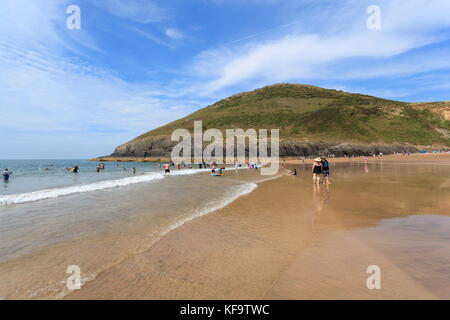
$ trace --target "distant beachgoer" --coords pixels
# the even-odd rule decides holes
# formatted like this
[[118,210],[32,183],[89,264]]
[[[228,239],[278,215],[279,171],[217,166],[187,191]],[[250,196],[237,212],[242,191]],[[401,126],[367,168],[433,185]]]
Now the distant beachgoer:
[[297,176],[297,170],[295,168],[288,174],[292,176]]
[[323,166],[321,160],[321,158],[315,158],[314,161],[312,168],[313,178],[313,183],[316,184],[316,183],[319,184],[320,182],[320,175],[322,172]]
[[96,167],[96,171],[99,172],[101,171],[99,170],[104,170],[104,165],[105,164],[101,163]]
[[132,169],[132,173],[135,174],[136,174],[136,169],[134,166]]
[[66,168],[66,170],[73,173],[77,173],[79,169],[78,166],[75,166],[71,168]]
[[165,163],[164,165],[165,173],[170,173],[170,166],[172,166],[168,163]]
[[6,168],[2,173],[2,174],[4,181],[8,181],[10,176],[13,173]]
[[286,161],[287,160],[283,159],[282,164],[282,168],[285,168],[286,166]]
[[323,172],[323,176],[326,184],[330,184],[329,178],[330,174],[330,169],[328,159],[327,161],[326,157],[322,157],[321,159],[322,159]]

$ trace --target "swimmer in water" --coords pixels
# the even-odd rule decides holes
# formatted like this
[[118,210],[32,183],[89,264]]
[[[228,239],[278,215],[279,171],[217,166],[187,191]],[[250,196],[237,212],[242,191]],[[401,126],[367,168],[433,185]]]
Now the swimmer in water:
[[71,168],[66,168],[66,170],[73,173],[77,173],[79,169],[79,168],[80,167],[76,166]]
[[172,166],[168,163],[165,163],[164,165],[165,173],[170,173],[170,166]]
[[8,181],[10,176],[13,173],[6,168],[2,173],[2,174],[4,181]]

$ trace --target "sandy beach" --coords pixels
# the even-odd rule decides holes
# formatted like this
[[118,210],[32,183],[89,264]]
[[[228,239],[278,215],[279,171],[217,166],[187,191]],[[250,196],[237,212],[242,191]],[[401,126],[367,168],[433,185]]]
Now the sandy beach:
[[[332,185],[312,185],[309,163],[304,168],[299,160],[286,161],[290,169],[294,164],[300,174],[296,177],[286,176],[259,183],[255,191],[238,199],[224,208],[189,222],[169,233],[145,252],[135,255],[97,275],[95,280],[87,282],[81,289],[68,295],[65,299],[449,299],[450,245],[450,154],[370,157],[367,165],[362,159],[333,159],[332,164]],[[369,290],[365,284],[369,275],[366,271],[371,264],[381,268],[381,290]]]

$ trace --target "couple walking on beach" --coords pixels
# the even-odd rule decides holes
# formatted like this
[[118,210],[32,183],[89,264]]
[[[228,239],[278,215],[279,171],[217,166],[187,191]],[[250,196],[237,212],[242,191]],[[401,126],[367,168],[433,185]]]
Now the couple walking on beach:
[[314,159],[314,162],[312,166],[313,180],[313,184],[319,184],[320,182],[320,176],[323,175],[325,184],[330,184],[329,178],[330,172],[329,163],[326,157],[319,157]]

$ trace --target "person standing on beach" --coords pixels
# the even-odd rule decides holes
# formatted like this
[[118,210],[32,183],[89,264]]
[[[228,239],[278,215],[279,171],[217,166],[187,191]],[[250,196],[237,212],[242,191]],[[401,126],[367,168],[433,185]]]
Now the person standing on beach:
[[313,179],[313,184],[319,184],[320,182],[320,176],[322,172],[323,167],[320,156],[319,158],[314,159],[314,162],[312,167]]
[[328,160],[324,156],[320,159],[322,159],[323,173],[324,181],[326,184],[330,184],[329,178],[330,174],[330,169]]

